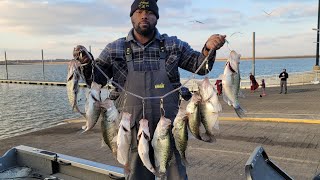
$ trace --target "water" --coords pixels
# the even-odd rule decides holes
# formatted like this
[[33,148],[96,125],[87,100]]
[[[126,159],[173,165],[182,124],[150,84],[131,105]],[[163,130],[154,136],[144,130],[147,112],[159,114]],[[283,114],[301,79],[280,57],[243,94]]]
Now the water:
[[[80,114],[72,111],[67,98],[66,87],[17,84],[12,84],[0,83],[0,139],[2,139],[22,134],[53,126],[63,122],[64,119],[78,118],[82,116]],[[42,64],[33,64],[31,65],[8,65],[9,79],[20,80],[26,80],[43,81],[41,80],[49,81],[66,82],[67,70],[67,64],[55,64],[45,65],[45,74],[43,77],[42,68]],[[314,59],[309,58],[305,59],[294,59],[272,60],[256,60],[256,76],[279,74],[283,68],[286,68],[288,73],[299,72],[311,71],[315,63]],[[212,78],[216,78],[221,74],[222,74],[225,62],[216,61],[214,65],[213,71],[208,75]],[[240,67],[243,79],[247,79],[251,70],[251,61],[242,61]],[[80,94],[80,108],[84,109],[83,105],[85,97],[86,89],[82,88]],[[0,65],[0,79],[6,79],[5,65]],[[191,73],[181,70],[181,77],[184,78],[191,76]],[[196,76],[196,78],[203,78],[200,76]]]
[[[50,127],[62,122],[64,119],[77,118],[81,116],[78,113],[72,112],[70,105],[68,103],[66,87],[52,86],[25,85],[19,84],[12,84],[0,83],[0,108],[1,106],[0,115],[0,139],[45,128]],[[83,92],[79,93],[84,97]]]
[[[255,63],[255,76],[262,76],[280,74],[281,71],[285,68],[289,74],[292,73],[304,72],[308,71],[312,71],[312,69],[315,64],[315,59],[311,58],[297,58],[293,59],[288,59],[256,60]],[[252,61],[246,60],[242,60],[240,64],[240,68],[241,76],[242,79],[247,79],[249,78],[249,74],[252,70]],[[220,74],[222,74],[224,69],[225,63],[225,61],[218,61],[216,62],[215,62],[212,70],[213,71],[208,74],[212,78],[218,78]],[[190,77],[191,73],[187,71],[182,70],[180,73],[182,78],[186,77]],[[204,78],[201,76],[196,76],[196,78]]]

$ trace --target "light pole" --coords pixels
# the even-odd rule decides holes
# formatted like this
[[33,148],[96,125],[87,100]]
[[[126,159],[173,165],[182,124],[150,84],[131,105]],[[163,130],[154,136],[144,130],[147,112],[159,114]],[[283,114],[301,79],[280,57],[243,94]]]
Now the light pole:
[[320,70],[319,63],[319,33],[320,25],[319,27],[320,21],[319,23],[320,19],[320,0],[319,0],[318,9],[318,20],[317,29],[312,29],[317,31],[317,39],[316,54],[316,63],[313,69],[316,70]]

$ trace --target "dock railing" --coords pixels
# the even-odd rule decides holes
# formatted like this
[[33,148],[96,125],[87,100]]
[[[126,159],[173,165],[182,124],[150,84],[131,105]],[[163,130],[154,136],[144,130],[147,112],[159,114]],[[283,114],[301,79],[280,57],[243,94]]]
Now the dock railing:
[[[289,77],[287,80],[287,84],[288,86],[293,85],[315,84],[319,84],[320,76],[320,71],[308,71],[310,72],[293,73],[289,73]],[[277,73],[276,75],[256,76],[256,80],[260,85],[263,78],[267,87],[273,87],[280,86],[280,81],[279,76]],[[248,79],[242,79],[241,82],[241,88],[250,88],[250,80]]]

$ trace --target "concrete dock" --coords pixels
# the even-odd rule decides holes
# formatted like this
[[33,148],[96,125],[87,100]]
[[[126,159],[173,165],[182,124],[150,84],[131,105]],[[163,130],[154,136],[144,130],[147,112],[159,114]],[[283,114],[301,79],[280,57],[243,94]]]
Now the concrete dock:
[[[279,87],[266,88],[267,96],[260,97],[260,90],[254,93],[250,93],[249,90],[243,90],[246,97],[240,99],[240,103],[247,112],[247,116],[242,119],[237,118],[232,108],[226,105],[220,96],[220,101],[223,106],[223,111],[220,118],[220,130],[216,132],[217,142],[213,144],[202,142],[190,137],[186,156],[189,163],[187,169],[189,180],[197,179],[206,180],[217,179],[221,180],[232,179],[246,179],[245,174],[244,166],[251,153],[256,147],[261,145],[266,151],[272,161],[274,162],[288,174],[295,179],[311,179],[320,172],[320,85],[288,86],[288,94],[279,94]],[[101,134],[99,124],[90,132],[83,134],[79,134],[80,128],[85,123],[73,121],[65,121],[70,123],[65,124],[39,131],[2,140],[0,140],[0,155],[4,154],[8,149],[18,145],[25,145],[99,162],[116,166],[121,166],[113,158],[110,151],[106,146],[102,147]]]

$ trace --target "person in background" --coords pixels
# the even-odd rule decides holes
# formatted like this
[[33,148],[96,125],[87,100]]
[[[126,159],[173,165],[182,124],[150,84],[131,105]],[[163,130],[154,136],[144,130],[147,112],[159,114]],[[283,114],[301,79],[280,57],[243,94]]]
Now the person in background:
[[287,86],[288,72],[287,74],[286,69],[282,69],[284,70],[280,73],[279,77],[280,79],[280,88],[281,86],[280,95],[283,91],[283,86],[285,91],[284,92],[286,95],[287,93]]
[[254,76],[251,72],[249,78],[250,78],[251,92],[252,94],[259,86],[259,85]]
[[262,96],[266,96],[266,93],[265,88],[266,88],[265,84],[265,80],[263,78],[261,84],[262,92]]
[[[142,97],[149,97],[162,96],[181,86],[180,79],[179,68],[192,72],[195,72],[206,58],[208,59],[208,69],[204,65],[198,72],[199,75],[205,75],[211,70],[215,61],[216,51],[224,45],[226,36],[218,34],[211,35],[204,44],[201,52],[192,49],[188,43],[181,40],[174,36],[169,36],[166,34],[161,34],[156,27],[159,17],[158,5],[156,0],[135,0],[131,6],[131,10],[130,15],[133,28],[129,32],[127,36],[114,41],[106,45],[98,58],[94,60],[81,52],[83,46],[79,45],[74,48],[74,58],[79,60],[83,65],[83,73],[89,87],[93,80],[97,83],[103,86],[108,82],[106,77],[102,74],[104,73],[115,82],[125,88],[126,91],[133,93]],[[120,112],[124,110],[132,115],[131,128],[132,137],[130,157],[130,172],[125,175],[127,179],[144,179],[149,180],[156,178],[143,164],[137,152],[137,132],[139,128],[139,120],[144,116],[148,121],[151,136],[151,140],[161,115],[160,108],[160,99],[146,99],[143,103],[141,99],[126,93],[117,87],[111,93],[110,98],[114,99],[117,108]],[[182,164],[180,156],[172,140],[172,146],[173,156],[166,173],[166,180],[187,179],[186,167]],[[162,102],[165,112],[165,117],[173,121],[179,109],[179,92],[175,92],[164,98]],[[149,149],[151,162],[154,163],[153,153],[153,149],[150,142]],[[93,68],[91,61],[94,61],[95,66]],[[100,68],[103,72],[99,71]]]
[[222,93],[222,87],[223,89],[222,84],[222,80],[218,79],[217,79],[215,84],[216,86],[217,91],[217,95],[221,95]]

